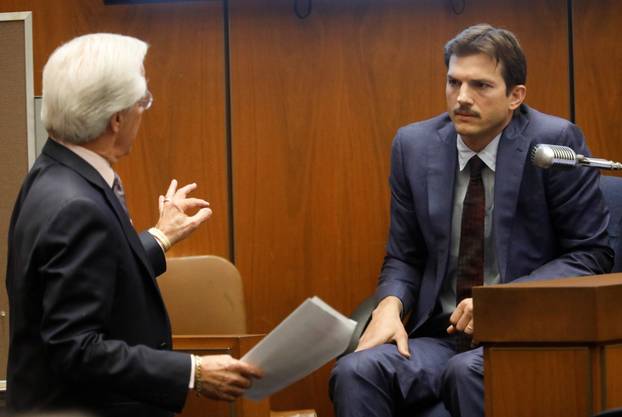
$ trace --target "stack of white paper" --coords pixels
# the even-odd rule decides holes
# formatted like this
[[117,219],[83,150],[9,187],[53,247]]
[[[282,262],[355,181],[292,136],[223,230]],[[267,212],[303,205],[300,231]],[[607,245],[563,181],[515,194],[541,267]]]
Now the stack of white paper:
[[354,331],[356,322],[344,316],[317,297],[313,297],[305,301],[240,360],[263,369],[265,377],[254,381],[253,386],[246,392],[246,396],[255,400],[260,400],[302,378],[320,367],[343,352],[347,347]]

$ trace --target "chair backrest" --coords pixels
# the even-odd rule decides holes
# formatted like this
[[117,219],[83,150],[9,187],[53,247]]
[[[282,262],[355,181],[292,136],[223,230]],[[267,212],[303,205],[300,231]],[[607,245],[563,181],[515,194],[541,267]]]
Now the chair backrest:
[[226,259],[216,256],[207,255],[167,259],[167,272],[157,279],[170,316],[173,334],[179,335],[230,334],[246,334],[246,318],[242,280],[236,267]]
[[613,272],[622,272],[622,238],[621,234],[622,212],[622,178],[611,176],[601,176],[600,181],[600,187],[610,212],[610,220],[608,228],[608,232],[611,246],[615,252],[615,260]]

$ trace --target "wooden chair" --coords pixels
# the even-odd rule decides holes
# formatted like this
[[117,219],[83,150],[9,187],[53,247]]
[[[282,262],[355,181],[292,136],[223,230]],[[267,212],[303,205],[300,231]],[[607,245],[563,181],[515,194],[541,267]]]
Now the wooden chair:
[[203,335],[246,334],[247,330],[245,306],[242,279],[236,267],[226,259],[216,256],[207,255],[199,256],[172,258],[167,259],[167,272],[157,279],[171,319],[173,334],[178,335]]
[[[248,335],[242,279],[236,267],[226,259],[217,256],[206,255],[167,259],[167,272],[157,279],[170,316],[174,340],[175,349],[203,355],[227,353],[235,357],[240,357],[261,339],[261,335]],[[314,410],[270,411],[269,399],[259,402],[241,399],[232,404],[201,399],[190,393],[181,417],[317,417]]]

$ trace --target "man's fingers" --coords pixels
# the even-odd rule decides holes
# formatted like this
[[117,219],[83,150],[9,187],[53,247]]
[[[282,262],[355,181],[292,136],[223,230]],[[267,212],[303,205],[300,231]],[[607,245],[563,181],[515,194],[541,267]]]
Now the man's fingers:
[[192,191],[197,188],[197,184],[195,183],[190,183],[178,189],[175,193],[175,197],[177,197],[186,198],[187,194],[188,194]]
[[472,335],[474,331],[474,324],[472,318],[466,326],[464,332],[467,334]]
[[375,346],[380,344],[385,343],[385,340],[375,340],[380,338],[370,335],[369,327],[363,334],[359,340],[359,343],[354,351],[356,352],[368,349]]
[[164,206],[164,201],[165,197],[162,195],[160,195],[158,199],[159,211],[161,213],[162,213]]
[[176,202],[176,206],[181,210],[185,212],[189,210],[197,209],[210,206],[209,202],[205,200],[197,198],[186,198]]
[[398,352],[403,356],[407,358],[410,358],[410,354],[408,342],[408,337],[406,333],[405,333],[397,337],[396,337],[395,341],[397,345]]
[[259,368],[250,364],[244,362],[238,361],[230,367],[231,370],[247,378],[251,377],[254,378],[259,378],[263,377],[263,371]]
[[175,194],[177,186],[177,180],[173,179],[170,184],[165,195],[165,198],[171,200],[172,200]]
[[455,325],[463,314],[463,310],[464,306],[462,303],[459,303],[456,308],[452,313],[449,319],[450,323],[455,326]]
[[469,314],[464,313],[466,314],[463,314],[455,325],[456,330],[464,332],[467,326],[471,321],[473,317]]
[[360,351],[365,350],[374,345],[372,345],[368,343],[362,342],[360,341],[355,350],[355,352],[359,352]]
[[229,393],[234,394],[237,392],[242,393],[243,391],[251,386],[252,382],[249,378],[242,376],[242,374],[237,372],[233,372],[228,375],[228,379],[226,387],[231,388],[225,390]]
[[195,223],[195,221],[197,225],[208,219],[211,216],[213,212],[210,208],[206,207],[199,210],[195,215],[191,216],[188,218],[190,222]]

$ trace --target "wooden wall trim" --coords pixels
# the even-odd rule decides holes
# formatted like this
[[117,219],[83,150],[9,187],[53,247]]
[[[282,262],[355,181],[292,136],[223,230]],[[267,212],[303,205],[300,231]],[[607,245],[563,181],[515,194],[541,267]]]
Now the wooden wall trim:
[[[31,14],[27,12],[0,14],[0,86],[0,127],[0,153],[4,156],[0,169],[0,193],[3,197],[0,201],[0,234],[2,242],[6,242],[13,205],[22,181],[34,159],[34,128],[33,107],[34,103],[32,73]],[[0,290],[0,379],[5,379],[8,353],[9,323],[9,310],[5,282],[3,278]],[[0,276],[5,278],[7,250],[1,245],[3,249],[0,255]]]

